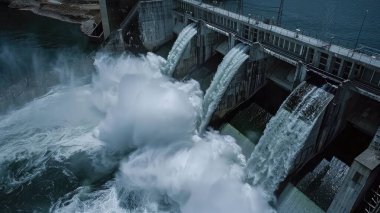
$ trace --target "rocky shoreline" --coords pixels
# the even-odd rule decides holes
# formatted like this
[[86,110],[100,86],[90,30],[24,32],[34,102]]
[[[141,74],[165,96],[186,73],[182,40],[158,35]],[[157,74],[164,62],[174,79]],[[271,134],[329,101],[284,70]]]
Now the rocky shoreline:
[[57,19],[62,21],[74,23],[81,24],[81,31],[87,35],[91,34],[93,29],[96,24],[100,23],[100,10],[98,0],[0,0],[0,3],[4,3],[8,4],[8,7],[23,10],[28,10],[38,15],[45,16],[51,18]]

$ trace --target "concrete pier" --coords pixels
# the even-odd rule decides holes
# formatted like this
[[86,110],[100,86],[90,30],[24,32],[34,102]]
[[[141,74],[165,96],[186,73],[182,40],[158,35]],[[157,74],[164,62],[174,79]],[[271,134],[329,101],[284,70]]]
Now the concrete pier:
[[171,11],[172,7],[172,0],[165,0],[163,1],[140,1],[139,16],[139,27],[143,43],[146,48],[150,50],[156,49],[158,47],[173,38],[173,30],[174,22]]
[[[227,11],[217,7],[191,0],[175,0],[174,3],[175,14],[174,19],[180,20],[189,19],[195,21],[199,21],[203,24],[210,26],[209,28],[219,32],[224,32],[229,44],[234,41],[252,44],[258,42],[265,53],[295,66],[296,66],[300,60],[303,64],[308,65],[308,71],[317,72],[327,78],[331,78],[341,80],[350,80],[356,83],[352,84],[353,89],[361,89],[367,91],[371,90],[370,94],[366,95],[371,98],[380,96],[380,59],[372,56],[332,44],[288,30],[282,28],[277,26],[266,24],[257,20],[242,15]],[[177,22],[176,25],[182,24]]]
[[[269,82],[273,83],[290,94],[300,84],[305,81],[324,88],[335,96],[321,116],[294,162],[294,168],[289,176],[303,168],[305,164],[324,151],[345,128],[349,124],[370,137],[374,138],[370,146],[360,156],[353,156],[351,160],[355,158],[341,188],[327,212],[348,212],[354,209],[364,209],[363,198],[368,194],[369,190],[379,184],[374,179],[379,178],[380,148],[379,134],[380,118],[380,58],[374,55],[370,55],[354,50],[339,46],[286,29],[259,21],[250,17],[225,10],[216,6],[193,0],[142,0],[136,2],[130,12],[125,15],[121,27],[126,29],[133,16],[137,17],[141,40],[144,46],[149,50],[154,50],[177,36],[184,27],[191,23],[197,23],[197,35],[191,40],[178,64],[173,77],[182,78],[189,75],[195,70],[205,71],[209,75],[216,71],[216,66],[211,66],[215,71],[203,67],[220,59],[232,48],[239,43],[243,43],[249,46],[249,58],[240,68],[229,85],[218,107],[214,113],[214,119],[220,118],[243,103],[262,89]],[[101,4],[103,27],[108,33],[116,28],[111,23],[110,5],[107,0],[100,0]],[[285,190],[289,194],[299,199],[306,200],[290,184]],[[317,213],[321,210],[312,207]]]
[[99,0],[100,11],[103,29],[104,37],[104,39],[107,39],[113,31],[119,29],[122,22],[125,18],[132,10],[133,6],[137,4],[138,0],[130,0],[126,1],[120,0]]
[[335,213],[336,212],[349,212],[353,209],[355,209],[363,202],[369,202],[364,200],[365,196],[369,191],[372,187],[372,185],[378,177],[380,170],[380,145],[380,128],[379,128],[369,148],[368,148],[356,158],[354,162],[351,166],[347,176],[344,180],[343,185],[340,189],[333,202],[327,212]]

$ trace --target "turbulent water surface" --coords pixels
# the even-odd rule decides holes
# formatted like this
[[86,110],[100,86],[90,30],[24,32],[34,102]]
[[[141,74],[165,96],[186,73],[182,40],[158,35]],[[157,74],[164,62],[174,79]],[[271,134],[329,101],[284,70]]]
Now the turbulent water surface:
[[[2,212],[48,212],[227,212],[272,212],[261,192],[246,183],[244,169],[247,161],[233,138],[208,130],[201,136],[197,134],[196,125],[201,114],[203,94],[197,81],[177,82],[161,74],[160,70],[165,63],[164,59],[152,53],[136,56],[129,54],[111,54],[100,51],[92,54],[84,45],[68,40],[45,40],[44,35],[52,33],[56,39],[65,31],[74,33],[73,37],[80,40],[73,25],[51,25],[48,19],[37,18],[39,23],[45,23],[44,32],[38,32],[38,27],[25,29],[9,26],[2,28],[0,36],[0,50],[1,86],[9,92],[1,94],[3,106],[0,117],[0,206]],[[21,13],[21,17],[29,15]]]
[[[94,50],[80,33],[78,26],[31,15],[27,12],[16,12],[0,6],[0,212],[136,212],[231,213],[274,212],[273,207],[268,204],[278,185],[292,168],[294,159],[307,140],[310,133],[332,96],[321,88],[310,85],[304,90],[292,93],[269,123],[248,161],[232,137],[206,128],[210,118],[233,75],[247,57],[244,53],[244,47],[235,47],[225,58],[219,67],[210,88],[204,94],[196,80],[178,81],[160,72],[166,70],[169,60],[175,66],[181,53],[192,34],[175,47],[168,61],[152,53],[137,56],[129,53],[109,53],[104,50]],[[188,29],[195,34],[195,29]]]
[[215,132],[208,132],[202,137],[195,134],[195,126],[200,110],[202,93],[197,82],[191,81],[182,83],[169,81],[166,77],[161,75],[159,67],[164,59],[152,54],[140,57],[122,55],[115,58],[106,54],[98,53],[94,63],[98,72],[91,85],[57,88],[42,97],[36,99],[20,109],[10,112],[2,117],[0,127],[2,132],[0,149],[1,157],[2,205],[9,209],[36,209],[63,212],[82,211],[87,212],[122,211],[129,210],[135,212],[243,212],[261,212],[269,209],[259,193],[244,181],[244,169],[246,162],[240,148],[231,137],[219,135]]

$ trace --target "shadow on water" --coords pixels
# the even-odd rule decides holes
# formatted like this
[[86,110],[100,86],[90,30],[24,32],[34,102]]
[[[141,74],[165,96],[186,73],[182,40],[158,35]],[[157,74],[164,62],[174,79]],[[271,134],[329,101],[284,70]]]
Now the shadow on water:
[[[89,42],[87,38],[80,30],[80,25],[68,23],[57,20],[39,16],[27,11],[20,11],[7,8],[6,5],[0,4],[0,115],[16,109],[48,92],[54,87],[59,85],[68,86],[76,86],[90,82],[93,69],[93,52],[98,47]],[[37,165],[32,164],[39,156],[21,156],[19,160],[8,162],[4,161],[0,162],[0,200],[1,212],[31,212],[29,211],[47,212],[52,204],[60,197],[84,184],[91,185],[101,185],[110,178],[101,179],[114,172],[107,173],[98,176],[92,174],[94,178],[90,179],[93,168],[87,167],[90,157],[85,153],[81,152],[61,162],[48,157],[54,153],[46,153],[40,159],[47,159]],[[24,182],[27,175],[34,177]],[[9,141],[0,141],[1,147]],[[42,170],[35,166],[41,166]],[[14,181],[9,184],[9,180]]]
[[64,84],[69,85],[81,83],[89,80],[89,75],[93,70],[91,55],[90,53],[96,49],[95,45],[90,43],[87,38],[80,30],[79,25],[61,22],[61,21],[35,15],[28,11],[20,11],[8,8],[4,5],[0,5],[0,108],[0,114],[23,105],[25,103],[48,92],[54,86],[58,84]]
[[[347,123],[345,128],[342,131],[324,150],[310,161],[299,171],[292,177],[290,178],[292,183],[298,187],[323,209],[327,210],[335,195],[342,183],[344,174],[348,173],[348,167],[353,163],[354,159],[364,151],[369,145],[372,138],[358,129],[350,123]],[[339,180],[331,180],[335,178]]]

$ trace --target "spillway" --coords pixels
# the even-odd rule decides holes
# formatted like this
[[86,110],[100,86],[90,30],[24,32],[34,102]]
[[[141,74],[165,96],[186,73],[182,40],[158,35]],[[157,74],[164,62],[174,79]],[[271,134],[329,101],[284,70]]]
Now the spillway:
[[330,205],[338,191],[340,187],[343,183],[344,178],[349,170],[349,166],[334,156],[331,160],[323,159],[314,170],[305,175],[302,179],[297,185],[297,188],[313,201],[321,208],[326,211]]
[[290,95],[284,102],[274,117],[269,121],[262,137],[252,153],[248,162],[247,171],[248,178],[252,179],[252,184],[260,187],[269,194],[273,193],[277,188],[278,184],[285,179],[289,171],[293,167],[293,162],[297,154],[302,148],[318,119],[321,115],[328,104],[334,96],[322,89],[304,82],[297,88]]
[[198,131],[202,133],[206,128],[211,118],[211,117],[218,105],[228,86],[238,70],[245,60],[247,60],[249,56],[245,53],[248,47],[242,44],[238,44],[227,53],[218,67],[217,71],[211,83],[211,84],[207,90],[203,101],[201,119]]
[[187,25],[181,32],[173,45],[168,55],[166,64],[161,68],[161,72],[165,75],[169,76],[173,76],[172,75],[180,59],[188,44],[195,35],[197,34],[196,23],[192,23],[192,24]]

